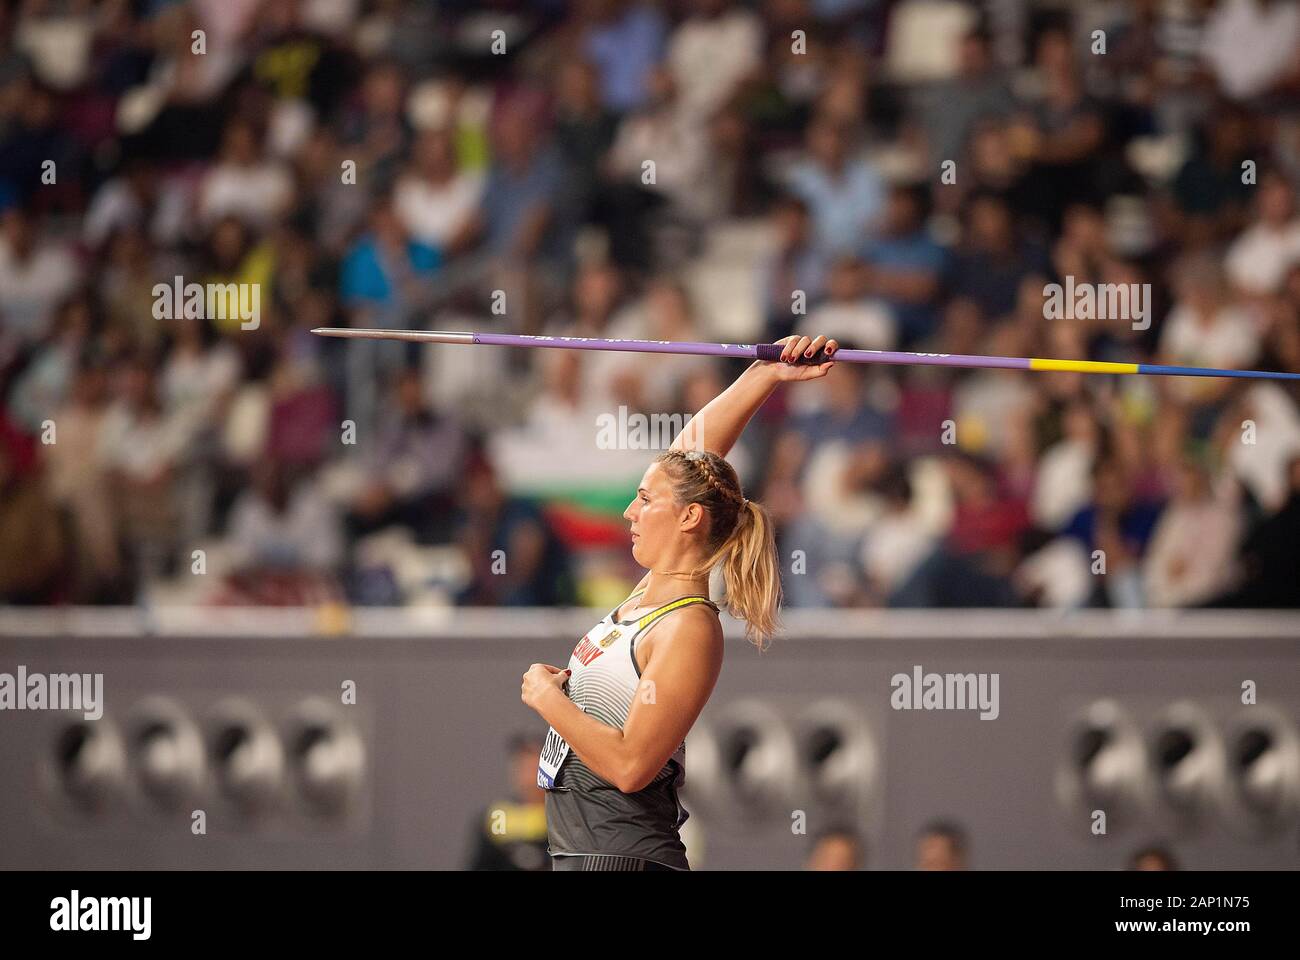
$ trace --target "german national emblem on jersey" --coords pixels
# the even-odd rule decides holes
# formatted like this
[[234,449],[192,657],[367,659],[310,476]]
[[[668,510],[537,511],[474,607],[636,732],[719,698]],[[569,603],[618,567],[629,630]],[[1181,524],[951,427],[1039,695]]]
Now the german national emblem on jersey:
[[609,634],[599,641],[599,643],[602,648],[607,648],[621,636],[621,631],[617,629],[613,629]]

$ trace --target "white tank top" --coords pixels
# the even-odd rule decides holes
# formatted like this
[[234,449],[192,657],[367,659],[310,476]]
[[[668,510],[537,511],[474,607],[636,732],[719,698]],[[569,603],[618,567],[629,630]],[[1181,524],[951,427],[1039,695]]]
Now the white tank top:
[[[642,678],[636,659],[636,642],[664,616],[681,607],[701,603],[707,604],[716,612],[718,608],[707,597],[693,596],[676,599],[634,620],[622,621],[614,620],[623,603],[608,614],[578,642],[567,665],[572,673],[564,688],[567,694],[580,709],[610,726],[623,728]],[[573,773],[578,786],[589,786],[582,781],[595,776],[577,757],[570,757],[569,746],[552,727],[548,732],[539,760],[538,786],[550,790],[569,780],[564,774]],[[685,744],[683,740],[653,782],[659,781],[676,769],[674,785],[680,787],[685,781]],[[637,591],[626,599],[631,600],[645,591]]]

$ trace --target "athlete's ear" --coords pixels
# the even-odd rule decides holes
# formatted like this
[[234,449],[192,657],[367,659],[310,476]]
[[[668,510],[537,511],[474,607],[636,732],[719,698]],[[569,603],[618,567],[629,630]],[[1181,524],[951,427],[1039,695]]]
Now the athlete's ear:
[[697,503],[691,503],[686,505],[680,517],[680,528],[683,532],[693,530],[699,527],[704,521],[704,511],[701,505]]

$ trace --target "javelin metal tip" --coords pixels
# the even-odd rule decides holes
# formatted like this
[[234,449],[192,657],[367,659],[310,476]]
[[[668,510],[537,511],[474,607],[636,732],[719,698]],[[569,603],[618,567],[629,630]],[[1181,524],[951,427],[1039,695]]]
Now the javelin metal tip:
[[311,330],[314,334],[331,337],[357,339],[377,339],[413,342],[426,342],[450,344],[474,344],[475,334],[467,332],[415,330],[320,327],[319,327]]

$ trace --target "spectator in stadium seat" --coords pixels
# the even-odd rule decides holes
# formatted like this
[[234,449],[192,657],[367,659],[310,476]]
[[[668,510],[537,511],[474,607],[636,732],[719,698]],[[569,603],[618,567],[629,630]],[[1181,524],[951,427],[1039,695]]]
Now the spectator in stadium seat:
[[867,605],[875,607],[889,606],[895,590],[908,581],[917,568],[933,551],[937,525],[915,502],[912,482],[905,467],[897,463],[892,465],[879,482],[879,488],[884,504],[883,514],[868,528],[859,558],[864,575]]
[[252,484],[235,503],[228,518],[227,537],[234,564],[238,571],[321,572],[334,570],[343,559],[343,531],[336,512],[317,482],[309,477],[297,482],[275,460],[263,459],[253,467]]
[[792,194],[784,194],[773,204],[768,216],[775,239],[775,249],[759,265],[758,282],[765,320],[765,341],[773,342],[791,334],[798,319],[796,295],[802,296],[804,311],[821,299],[825,283],[825,263],[814,247],[809,209],[804,201]]
[[205,225],[211,225],[226,217],[234,217],[256,228],[265,228],[287,209],[292,197],[292,178],[283,164],[264,155],[260,135],[252,123],[236,119],[226,126],[220,158],[200,183],[198,204],[200,220]]
[[121,230],[139,228],[157,235],[165,233],[166,225],[161,192],[156,169],[139,158],[133,158],[124,164],[119,174],[103,183],[91,200],[83,221],[82,240],[93,251],[100,251],[114,233]]
[[544,739],[528,732],[512,736],[508,745],[510,797],[491,801],[480,812],[471,825],[471,846],[466,869],[477,871],[506,871],[551,872],[551,861],[547,851],[549,845],[543,792],[537,785],[537,763]]
[[688,114],[701,120],[707,120],[725,103],[742,83],[752,77],[761,65],[764,38],[762,22],[755,12],[732,0],[699,0],[691,5],[691,13],[675,28],[670,36],[666,60],[680,94],[680,107]]
[[1237,579],[1236,555],[1242,527],[1236,489],[1213,491],[1204,469],[1194,462],[1185,460],[1177,470],[1173,497],[1160,516],[1153,533],[1150,547],[1144,559],[1144,585],[1147,604],[1154,607],[1177,607],[1198,606],[1232,586]]
[[119,375],[115,399],[106,413],[99,432],[97,455],[106,468],[109,489],[117,512],[117,526],[125,538],[134,560],[149,572],[158,573],[174,560],[179,530],[176,491],[177,469],[185,454],[191,435],[187,424],[175,416],[168,416],[159,393],[157,373],[151,357],[137,356]]
[[385,419],[378,442],[368,461],[367,482],[350,508],[349,527],[354,536],[398,522],[414,531],[418,543],[441,543],[449,541],[455,486],[461,475],[467,451],[467,438],[452,416],[432,409],[423,397],[423,384],[417,368],[406,368],[398,378],[390,417]]
[[296,183],[295,206],[291,216],[298,228],[314,239],[316,249],[334,259],[343,256],[358,227],[364,229],[371,205],[371,193],[360,188],[361,184],[344,182],[341,172],[342,163],[349,158],[339,143],[337,133],[332,127],[322,126],[312,132],[293,156]]
[[933,821],[922,828],[916,836],[916,869],[935,871],[958,871],[968,869],[968,841],[965,831],[952,821]]
[[636,0],[588,0],[580,9],[587,20],[581,35],[582,50],[598,69],[602,100],[607,107],[616,113],[626,113],[643,107],[650,98],[649,75],[653,67],[661,62],[667,39],[668,27],[662,15],[654,5]]
[[470,457],[460,487],[460,507],[457,518],[457,539],[471,570],[470,582],[457,598],[459,605],[542,606],[566,605],[575,601],[568,554],[536,505],[503,492],[491,462],[482,455]]
[[1080,399],[1068,404],[1061,417],[1063,437],[1046,449],[1040,457],[1031,502],[1031,517],[1041,529],[1054,532],[1059,530],[1085,506],[1091,495],[1091,472],[1100,439],[1100,429],[1091,406]]
[[3,311],[4,323],[0,335],[12,336],[21,345],[31,345],[47,336],[57,307],[77,286],[82,271],[71,250],[64,244],[46,239],[39,222],[21,208],[12,207],[0,216],[0,306]]
[[536,105],[521,100],[504,104],[494,121],[492,133],[493,161],[489,171],[475,228],[485,251],[493,257],[511,263],[526,263],[538,258],[554,261],[567,260],[566,234],[561,233],[555,203],[560,190],[564,169],[554,144],[548,142],[540,120],[535,114]]
[[1175,871],[1180,869],[1177,861],[1169,850],[1163,845],[1150,845],[1134,851],[1128,860],[1126,869],[1133,871]]
[[555,142],[566,170],[558,205],[572,211],[573,218],[580,223],[592,222],[596,217],[606,184],[604,160],[617,132],[618,116],[601,103],[598,73],[589,60],[566,60],[554,80],[555,114]]
[[[1177,299],[1162,328],[1159,343],[1160,362],[1177,365],[1246,368],[1252,365],[1260,351],[1260,333],[1252,314],[1236,302],[1225,285],[1222,267],[1209,256],[1191,255],[1180,262],[1175,271],[1175,288]],[[1180,399],[1198,405],[1213,403],[1232,386],[1227,380],[1181,383],[1170,385],[1170,391]]]
[[380,61],[369,65],[361,82],[359,94],[344,110],[341,125],[341,142],[349,158],[356,161],[357,184],[367,184],[382,191],[390,191],[400,167],[401,159],[408,152],[411,136],[410,126],[406,113],[407,78],[401,66],[394,62]]
[[[648,79],[651,95],[643,109],[623,117],[607,157],[608,176],[615,184],[609,200],[620,219],[616,222],[634,227],[638,236],[645,232],[635,221],[656,214],[670,213],[688,221],[700,219],[718,214],[716,172],[713,166],[712,145],[705,126],[682,107],[674,76],[665,66],[655,67]],[[648,162],[653,162],[653,179],[649,178]]]
[[945,161],[958,161],[965,152],[969,136],[977,123],[992,118],[1004,118],[1011,115],[1016,106],[1005,71],[995,61],[991,36],[979,26],[963,36],[960,46],[957,75],[939,83],[928,92],[921,120],[926,138],[931,167],[936,168]]
[[814,840],[814,847],[804,863],[803,869],[809,871],[857,871],[864,868],[863,843],[857,832],[848,826],[832,826],[818,833]]
[[1300,450],[1291,459],[1287,470],[1288,492],[1286,501],[1277,512],[1265,518],[1250,531],[1241,548],[1242,583],[1239,588],[1213,601],[1210,605],[1218,607],[1261,608],[1293,608],[1296,604],[1296,586],[1300,581]]
[[1287,179],[1276,171],[1268,171],[1261,177],[1257,187],[1252,222],[1228,248],[1224,264],[1227,278],[1241,293],[1252,296],[1266,296],[1279,291],[1289,270],[1300,261],[1300,214],[1296,211],[1295,189]]
[[40,434],[44,423],[68,396],[78,362],[98,331],[98,318],[94,315],[92,300],[85,296],[75,296],[58,306],[50,338],[36,350],[31,362],[16,379],[8,400],[10,416],[32,435]]
[[866,159],[857,153],[849,132],[842,123],[821,114],[810,122],[806,137],[806,157],[794,165],[788,174],[787,189],[802,199],[811,211],[816,243],[823,257],[854,253],[873,232],[885,204],[884,187],[880,176]]
[[1271,92],[1281,84],[1293,89],[1300,75],[1296,54],[1300,43],[1300,7],[1282,0],[1225,0],[1212,11],[1206,23],[1203,39],[1202,56],[1214,74],[1221,89],[1235,99],[1245,101]]
[[[224,216],[215,223],[207,237],[200,266],[203,275],[196,279],[199,283],[220,285],[239,284],[242,288],[240,292],[222,302],[223,293],[214,287],[206,287],[205,314],[208,323],[223,333],[242,332],[245,321],[240,311],[244,303],[251,305],[251,291],[256,288],[259,312],[265,314],[271,305],[277,261],[275,245],[255,234],[239,217]],[[260,323],[266,316],[258,317]]]
[[84,354],[78,360],[68,400],[52,413],[58,432],[58,442],[40,447],[51,497],[69,519],[73,570],[72,603],[129,603],[134,600],[125,557],[120,545],[112,491],[108,484],[107,467],[98,448],[98,438],[106,413],[108,370],[102,358],[96,359]]
[[890,350],[895,348],[898,334],[896,315],[891,305],[867,286],[871,274],[856,257],[846,256],[835,259],[827,273],[826,298],[795,325],[795,333],[813,336],[813,331],[819,331],[842,342],[853,341],[868,350]]
[[0,602],[7,604],[40,604],[54,601],[63,573],[66,545],[65,533],[54,503],[50,500],[32,452],[30,441],[6,420],[0,418]]
[[1191,154],[1184,161],[1172,185],[1173,197],[1185,219],[1192,242],[1216,241],[1241,229],[1259,186],[1243,182],[1243,163],[1255,156],[1252,148],[1250,116],[1240,109],[1227,108],[1212,113],[1194,134]]
[[974,300],[987,318],[996,319],[1009,314],[1016,306],[1020,282],[1029,275],[1048,272],[1047,252],[1034,242],[1021,239],[1005,200],[988,191],[974,194],[968,202],[963,238],[950,259],[945,285],[950,295]]
[[1062,213],[1073,202],[1096,202],[1100,194],[1112,192],[1105,178],[1110,172],[1106,167],[1112,160],[1107,147],[1107,123],[1100,106],[1086,91],[1067,29],[1051,27],[1038,36],[1035,53],[1035,68],[1041,84],[1041,94],[1022,115],[1013,132],[1014,140],[1031,164],[1030,177],[1037,182],[1041,204],[1040,211],[1054,230],[1059,229]]
[[[349,248],[340,269],[340,298],[351,315],[351,325],[365,327],[409,328],[415,319],[414,311],[428,301],[428,281],[442,265],[441,252],[410,237],[396,211],[391,193],[376,198],[370,217],[370,230]],[[393,376],[406,363],[410,345],[401,342],[361,340],[348,345],[346,412],[357,425],[359,446],[368,446],[374,438],[379,399],[379,384]]]
[[465,249],[470,243],[470,224],[481,200],[484,184],[481,174],[460,169],[451,132],[445,128],[425,131],[415,140],[412,164],[398,182],[394,192],[395,208],[412,239],[451,256]]
[[1130,466],[1111,450],[1100,454],[1092,469],[1093,494],[1091,500],[1065,528],[1064,534],[1078,540],[1091,558],[1097,550],[1102,551],[1107,576],[1098,578],[1099,601],[1115,606],[1141,606],[1140,562],[1146,551],[1161,511],[1161,505],[1136,496]]
[[935,307],[946,258],[944,250],[930,236],[926,226],[929,214],[929,194],[921,185],[897,184],[889,190],[881,233],[877,239],[865,245],[860,255],[864,265],[866,291],[887,303],[897,321],[900,346],[905,350],[934,334],[938,324],[938,316]]
[[106,323],[106,336],[123,339],[128,349],[147,352],[161,350],[166,320],[154,316],[154,288],[159,276],[176,276],[179,263],[154,247],[146,233],[141,228],[124,228],[114,233],[108,240],[93,288],[102,305]]

